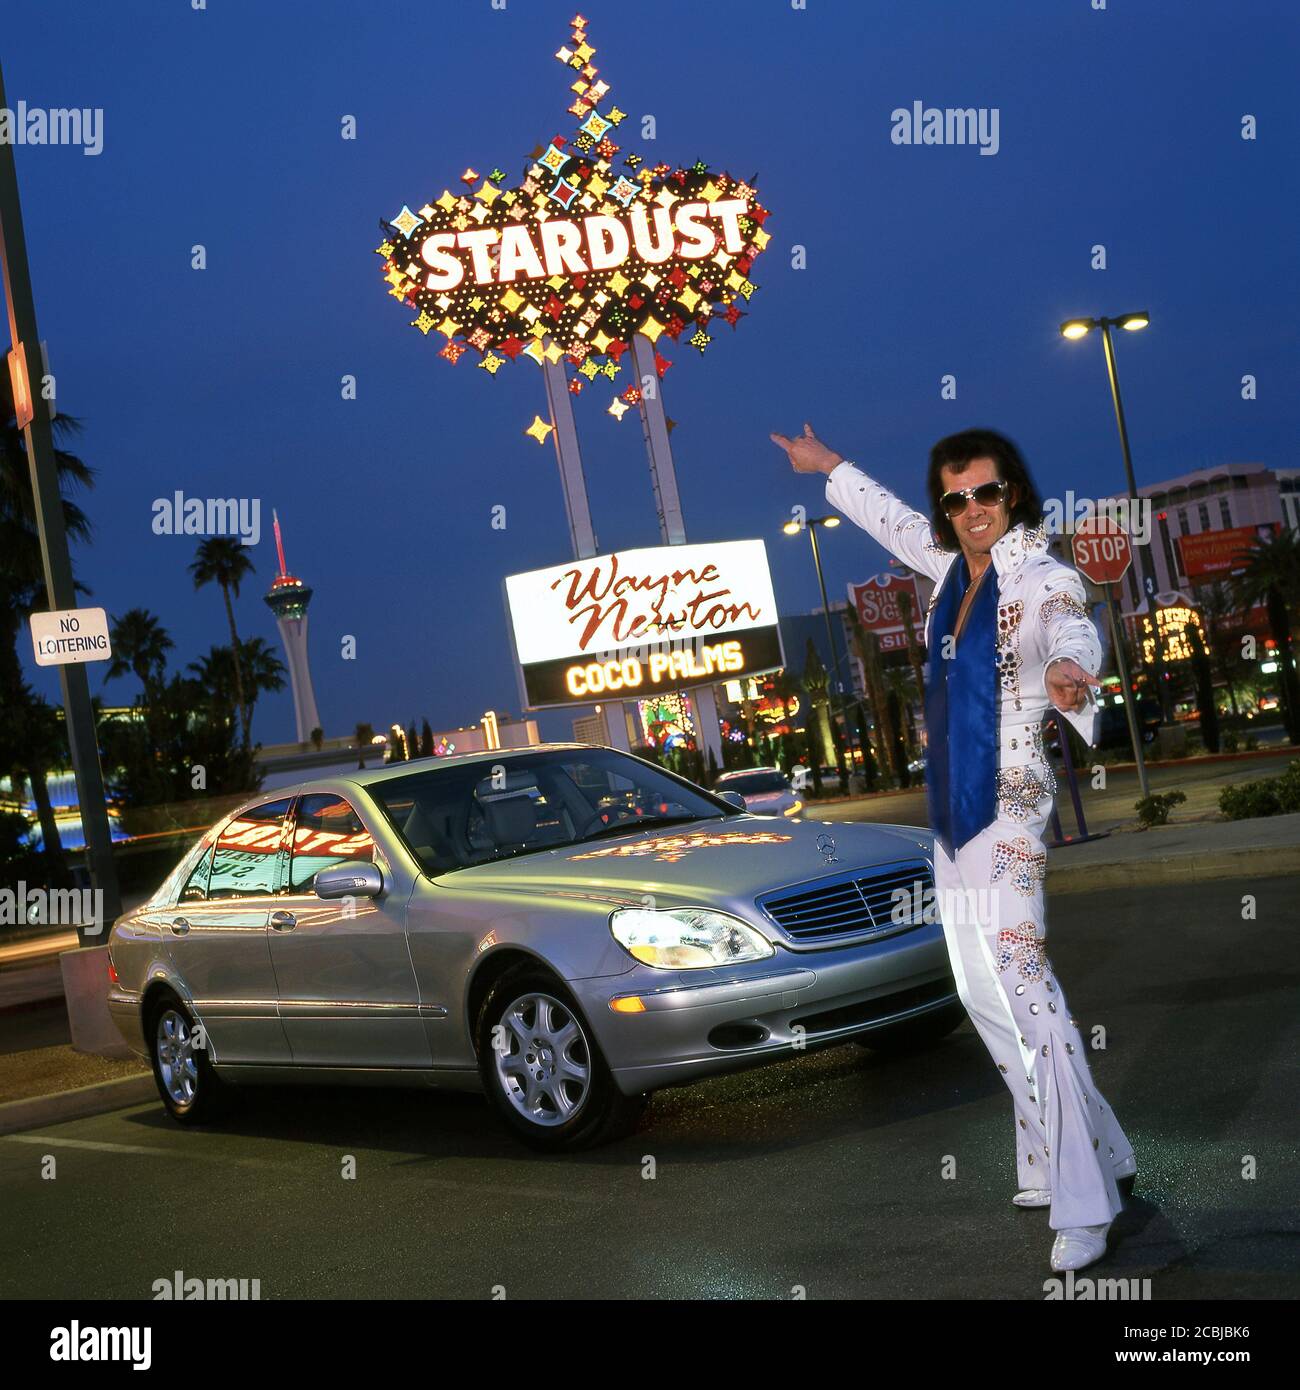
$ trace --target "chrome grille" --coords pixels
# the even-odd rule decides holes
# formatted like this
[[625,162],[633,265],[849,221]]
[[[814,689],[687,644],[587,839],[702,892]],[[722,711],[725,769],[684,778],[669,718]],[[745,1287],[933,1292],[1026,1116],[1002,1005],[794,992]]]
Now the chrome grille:
[[[922,915],[932,899],[933,877],[931,865],[920,859],[822,879],[794,890],[780,890],[758,899],[758,907],[795,942],[813,944],[851,936],[884,935],[922,923]],[[908,894],[901,915],[895,916],[898,892]]]

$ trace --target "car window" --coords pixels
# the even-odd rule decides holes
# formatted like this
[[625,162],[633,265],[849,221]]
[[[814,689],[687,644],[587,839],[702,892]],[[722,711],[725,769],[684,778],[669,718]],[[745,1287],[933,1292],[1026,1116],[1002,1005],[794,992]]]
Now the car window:
[[783,774],[773,771],[756,771],[752,773],[744,773],[720,779],[719,788],[723,790],[735,791],[743,795],[752,795],[789,790],[789,785]]
[[243,811],[223,828],[215,844],[208,884],[208,898],[215,899],[270,894],[274,892],[277,858],[284,824],[292,799],[286,798]]
[[182,903],[202,901],[208,897],[209,879],[214,846],[209,845],[207,849],[199,858],[185,882],[177,901]]
[[301,798],[295,818],[288,887],[291,893],[310,893],[316,872],[345,862],[374,862],[374,842],[352,805],[345,799],[335,794],[312,794]]
[[[217,827],[213,826],[190,846],[145,905],[150,909],[173,905],[178,901],[195,901],[196,897],[184,898],[180,896],[183,892],[182,884],[187,886],[197,867],[210,861],[212,847],[217,834]],[[202,892],[206,894],[207,880],[205,867],[202,877]]]

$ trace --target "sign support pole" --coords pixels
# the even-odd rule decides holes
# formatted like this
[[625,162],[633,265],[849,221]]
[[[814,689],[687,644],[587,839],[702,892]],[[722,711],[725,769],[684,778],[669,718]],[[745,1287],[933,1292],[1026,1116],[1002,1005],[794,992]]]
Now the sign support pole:
[[[101,895],[103,921],[77,925],[80,946],[103,944],[105,928],[122,912],[105,803],[105,794],[86,666],[74,663],[59,666],[62,699],[92,888]],[[77,602],[65,527],[51,425],[50,404],[37,382],[28,387],[32,414],[23,431],[31,478],[49,609],[76,609]],[[12,347],[25,350],[29,372],[40,368],[40,342],[29,271],[12,143],[0,141],[0,252]],[[6,107],[3,77],[0,72],[0,110]]]
[[[1126,654],[1114,591],[1114,583],[1107,583],[1102,586],[1105,592],[1108,616],[1118,673],[1121,681],[1127,720],[1142,798],[1150,796],[1150,789],[1141,736],[1136,714],[1136,693],[1132,690]],[[1155,643],[1159,645],[1159,632],[1156,628]]]
[[[598,553],[598,542],[593,525],[568,383],[561,363],[544,360],[542,367],[566,511],[575,559],[586,559]],[[625,752],[631,752],[623,701],[601,701],[610,746]]]
[[[641,397],[639,408],[662,539],[668,545],[684,544],[687,539],[656,366],[654,345],[647,336],[638,332],[631,336],[631,355]],[[691,688],[689,695],[693,705],[707,773],[707,756],[711,751],[719,772],[724,766],[715,685],[706,684]]]

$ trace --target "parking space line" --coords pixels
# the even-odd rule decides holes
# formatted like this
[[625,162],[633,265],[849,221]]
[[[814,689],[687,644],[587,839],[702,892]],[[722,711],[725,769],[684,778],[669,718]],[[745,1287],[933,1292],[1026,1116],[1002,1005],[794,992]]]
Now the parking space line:
[[123,1144],[105,1141],[95,1141],[56,1137],[23,1133],[0,1136],[6,1142],[24,1143],[76,1148],[85,1150],[168,1155],[174,1152],[164,1148]]
[[212,1152],[126,1144],[109,1141],[95,1141],[24,1133],[0,1136],[0,1141],[23,1143],[111,1153],[154,1155],[175,1159],[190,1158],[236,1166],[266,1168],[283,1168],[286,1164],[262,1159],[230,1156]]

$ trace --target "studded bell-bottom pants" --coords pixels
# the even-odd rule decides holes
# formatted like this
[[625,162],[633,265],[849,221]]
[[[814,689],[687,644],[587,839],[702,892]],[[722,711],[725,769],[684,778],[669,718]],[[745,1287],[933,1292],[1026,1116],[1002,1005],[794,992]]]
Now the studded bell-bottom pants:
[[1049,1226],[1056,1230],[1109,1223],[1123,1208],[1113,1169],[1132,1157],[1132,1149],[1109,1105],[1093,1082],[1081,1034],[1046,954],[1043,881],[1047,856],[1041,836],[1051,810],[1050,796],[1033,808],[1014,807],[1021,819],[1004,816],[958,850],[954,862],[937,842],[934,849],[937,902],[959,995],[1012,1094],[1019,1186],[1052,1191]]

